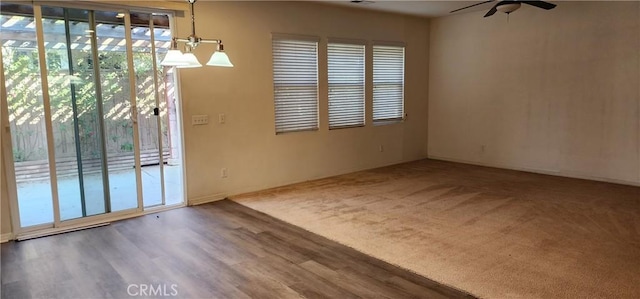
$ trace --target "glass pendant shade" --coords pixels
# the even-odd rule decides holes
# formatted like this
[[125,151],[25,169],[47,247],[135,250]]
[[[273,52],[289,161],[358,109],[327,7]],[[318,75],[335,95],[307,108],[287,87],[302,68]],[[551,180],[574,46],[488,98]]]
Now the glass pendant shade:
[[166,55],[164,59],[161,63],[162,66],[183,66],[187,65],[187,62],[183,59],[183,55],[181,51],[179,50],[169,50]]
[[232,67],[233,67],[233,64],[231,63],[227,54],[221,51],[217,51],[215,52],[214,52],[210,59],[206,64],[209,66]]
[[193,68],[202,67],[202,64],[201,64],[193,53],[184,53],[181,60],[187,63],[184,65],[178,65],[177,68]]

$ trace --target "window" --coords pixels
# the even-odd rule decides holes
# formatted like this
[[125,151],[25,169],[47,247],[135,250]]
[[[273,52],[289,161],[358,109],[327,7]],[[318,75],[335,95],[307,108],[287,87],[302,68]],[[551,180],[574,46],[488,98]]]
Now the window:
[[329,129],[349,127],[364,126],[365,120],[365,46],[357,44],[328,43],[328,89],[329,87],[328,99]]
[[373,122],[387,122],[402,121],[404,114],[404,46],[373,45]]
[[304,39],[283,37],[274,35],[272,42],[273,52],[273,68],[276,133],[313,130],[318,130],[318,68],[317,57],[318,39],[310,38]]

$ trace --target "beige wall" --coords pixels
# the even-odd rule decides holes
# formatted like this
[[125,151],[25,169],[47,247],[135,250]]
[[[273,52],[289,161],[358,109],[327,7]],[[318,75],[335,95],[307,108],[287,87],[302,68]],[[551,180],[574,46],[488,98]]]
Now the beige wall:
[[[427,109],[428,41],[428,21],[425,19],[351,9],[320,4],[296,2],[216,2],[196,3],[197,34],[202,37],[223,39],[227,52],[236,68],[208,68],[181,70],[182,99],[184,104],[186,157],[188,196],[191,202],[211,197],[220,197],[324,177],[426,157]],[[406,112],[410,115],[406,123],[372,127],[370,99],[368,99],[368,125],[363,128],[328,130],[326,92],[326,37],[333,37],[406,42]],[[320,87],[320,131],[306,132],[275,135],[271,56],[271,32],[321,36],[319,57]],[[208,114],[211,122],[205,126],[190,126],[190,117],[198,114]],[[206,61],[214,45],[203,45],[195,51],[201,61]],[[189,34],[190,26],[187,19],[180,18],[177,25],[181,37]],[[226,113],[226,125],[217,124],[218,113]],[[219,178],[222,167],[228,169],[229,178]],[[385,152],[379,152],[379,145],[383,145]]]
[[[197,33],[202,37],[224,39],[225,48],[236,67],[231,69],[206,67],[180,71],[183,106],[187,176],[187,190],[190,201],[207,200],[276,186],[422,158],[426,157],[427,111],[428,35],[428,20],[312,3],[288,2],[213,2],[201,1],[196,4]],[[371,125],[371,86],[368,90],[367,127],[329,131],[327,125],[325,37],[406,42],[406,112],[410,115],[405,123],[375,127]],[[321,127],[319,131],[275,135],[271,64],[271,32],[312,35],[323,38],[320,47],[320,117]],[[11,232],[6,188],[3,184],[1,193],[2,233]],[[191,115],[209,114],[210,124],[205,126],[190,126]],[[190,33],[189,18],[179,17],[176,26],[182,38]],[[202,62],[207,60],[215,45],[203,45],[194,52]],[[220,113],[226,114],[226,125],[216,124]],[[223,167],[228,169],[229,178],[220,179],[220,172]],[[378,151],[381,144],[385,151]]]
[[432,20],[430,29],[429,156],[434,157],[504,167],[636,184],[640,183],[640,2],[576,2],[562,1],[555,10],[545,11],[525,6],[511,15],[509,22],[500,12],[492,18],[482,18],[483,12],[456,15]]

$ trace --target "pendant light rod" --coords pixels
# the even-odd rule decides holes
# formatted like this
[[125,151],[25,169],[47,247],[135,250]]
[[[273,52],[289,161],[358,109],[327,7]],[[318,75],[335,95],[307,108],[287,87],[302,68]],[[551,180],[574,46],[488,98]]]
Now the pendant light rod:
[[191,31],[191,35],[186,38],[173,37],[170,50],[161,65],[166,66],[182,66],[189,65],[193,66],[192,59],[190,54],[188,61],[182,57],[183,53],[178,48],[178,42],[185,43],[188,48],[190,53],[201,43],[217,44],[216,50],[207,64],[207,65],[214,66],[233,67],[233,65],[224,51],[222,40],[218,39],[203,39],[196,35],[195,18],[195,11],[194,6],[197,0],[185,0],[189,3],[190,9],[192,30]]
[[195,23],[194,5],[197,0],[188,0],[190,5],[191,22],[192,28],[192,36],[196,36]]
[[[176,38],[176,42],[183,42],[187,44],[191,49],[195,49],[200,43],[208,43],[219,44],[223,42],[218,39],[204,39],[197,36],[196,32],[195,17],[195,13],[194,6],[197,0],[186,0],[189,4],[190,8],[191,22],[192,28],[191,35],[187,38]],[[176,47],[177,49],[177,44]]]

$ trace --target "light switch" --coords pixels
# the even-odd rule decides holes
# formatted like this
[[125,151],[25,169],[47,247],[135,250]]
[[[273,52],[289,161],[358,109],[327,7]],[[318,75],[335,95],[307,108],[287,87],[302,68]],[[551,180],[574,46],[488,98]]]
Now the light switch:
[[226,120],[226,118],[225,114],[219,114],[219,124],[225,124]]

